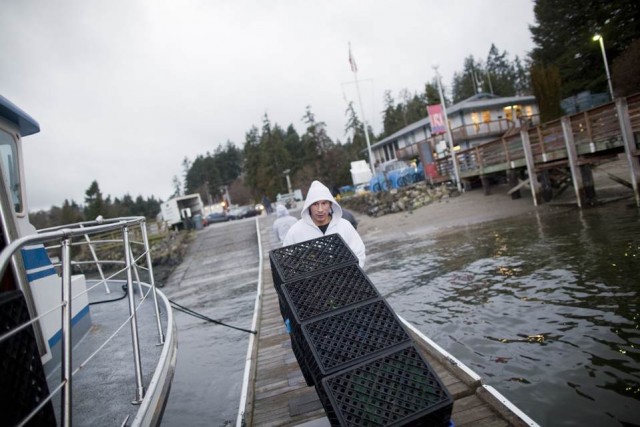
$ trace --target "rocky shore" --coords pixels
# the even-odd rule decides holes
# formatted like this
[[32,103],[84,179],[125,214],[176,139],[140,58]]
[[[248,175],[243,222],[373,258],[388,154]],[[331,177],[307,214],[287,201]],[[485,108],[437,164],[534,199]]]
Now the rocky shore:
[[444,184],[437,186],[431,186],[423,181],[403,188],[380,192],[362,194],[343,199],[339,202],[349,210],[353,210],[374,217],[406,211],[410,212],[423,206],[439,201],[460,195],[456,188],[449,185]]

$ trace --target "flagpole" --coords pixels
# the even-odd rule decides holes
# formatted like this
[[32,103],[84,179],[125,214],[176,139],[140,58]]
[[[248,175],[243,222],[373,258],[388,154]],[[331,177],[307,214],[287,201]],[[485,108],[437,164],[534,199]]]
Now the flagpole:
[[462,191],[459,174],[459,169],[457,159],[455,155],[453,143],[453,139],[449,124],[445,102],[440,77],[438,70],[438,66],[432,67],[435,69],[438,87],[439,94],[441,102],[446,128],[449,145],[450,153],[454,169],[454,173],[458,191],[461,193]]
[[369,160],[369,164],[372,175],[372,177],[375,176],[375,172],[374,167],[370,141],[367,129],[367,124],[362,103],[357,75],[357,67],[354,59],[351,52],[351,46],[349,41],[349,59],[352,70],[354,76],[357,94],[362,117],[365,137],[367,145]]

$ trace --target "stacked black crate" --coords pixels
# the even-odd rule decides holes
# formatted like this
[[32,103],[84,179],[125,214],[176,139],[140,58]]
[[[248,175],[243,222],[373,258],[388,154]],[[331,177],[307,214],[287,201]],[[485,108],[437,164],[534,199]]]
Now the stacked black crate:
[[[287,328],[291,333],[291,324],[293,320],[295,329],[295,319],[290,314],[295,311],[289,306],[282,289],[284,284],[296,282],[302,279],[334,269],[346,266],[357,266],[358,260],[339,234],[332,234],[316,239],[310,240],[293,245],[283,247],[270,251],[270,261],[274,286],[278,296],[281,314]],[[301,344],[296,339],[296,334],[292,333],[290,338],[293,350],[306,382],[310,386],[314,384],[304,360],[301,350]]]
[[415,348],[410,337],[393,311],[357,264],[357,259],[338,235],[329,236],[278,249],[270,254],[274,283],[279,296],[281,312],[291,336],[293,350],[307,383],[315,386],[329,419],[333,425],[423,425],[448,426],[453,401],[434,371]]

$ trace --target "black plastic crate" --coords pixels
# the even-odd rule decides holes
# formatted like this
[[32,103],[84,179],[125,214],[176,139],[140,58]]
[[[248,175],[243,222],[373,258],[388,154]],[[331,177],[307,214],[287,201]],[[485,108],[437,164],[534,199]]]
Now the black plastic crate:
[[289,319],[292,330],[298,335],[301,323],[332,311],[342,309],[369,300],[381,297],[376,288],[357,264],[352,264],[316,274],[291,282],[283,283],[282,290],[281,312],[285,320]]
[[313,386],[314,382],[308,367],[304,359],[300,345],[296,341],[293,335],[290,335],[291,344],[294,355],[295,356],[306,383],[309,386]]
[[316,388],[330,422],[335,426],[449,426],[453,404],[453,399],[433,369],[412,344],[411,344],[358,365],[323,378]]
[[[40,356],[35,339],[34,330],[30,325],[0,343],[0,414],[2,414],[1,425],[16,425],[46,398],[50,395]],[[3,334],[26,323],[30,319],[24,297],[20,291],[0,292],[0,330]],[[53,404],[49,401],[43,407],[30,421],[26,426],[56,426]]]
[[372,357],[401,344],[411,342],[411,339],[395,314],[382,297],[375,300],[319,317],[315,320],[303,323],[300,329],[300,336],[295,336],[304,357],[304,362],[310,371],[315,383],[318,383],[321,378]]
[[280,287],[282,283],[294,280],[326,269],[359,262],[357,258],[344,241],[338,234],[332,234],[315,239],[275,249],[269,252],[274,286],[277,292],[281,292]]

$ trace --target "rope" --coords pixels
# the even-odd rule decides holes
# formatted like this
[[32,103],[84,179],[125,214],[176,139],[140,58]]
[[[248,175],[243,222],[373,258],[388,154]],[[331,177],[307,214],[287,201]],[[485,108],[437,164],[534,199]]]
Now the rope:
[[[194,311],[175,302],[169,299],[169,301],[173,307],[175,309],[184,313],[203,320],[223,326],[238,330],[244,332],[253,334],[257,334],[257,331],[242,328],[227,324],[223,322],[213,319]],[[121,297],[107,300],[103,300],[89,303],[90,305],[94,305],[113,302],[121,300],[127,297],[128,292],[128,288],[126,284],[121,286],[124,293]]]
[[121,297],[107,300],[103,300],[92,302],[88,305],[96,305],[100,304],[113,302],[121,300],[127,297],[128,290],[127,289],[127,285],[125,284],[121,286],[124,293]]
[[169,300],[173,307],[179,311],[183,312],[197,318],[213,323],[241,331],[253,334],[257,334],[257,331],[242,328],[227,324],[223,322],[216,320],[210,318],[206,316],[196,312],[173,301],[169,299]]

